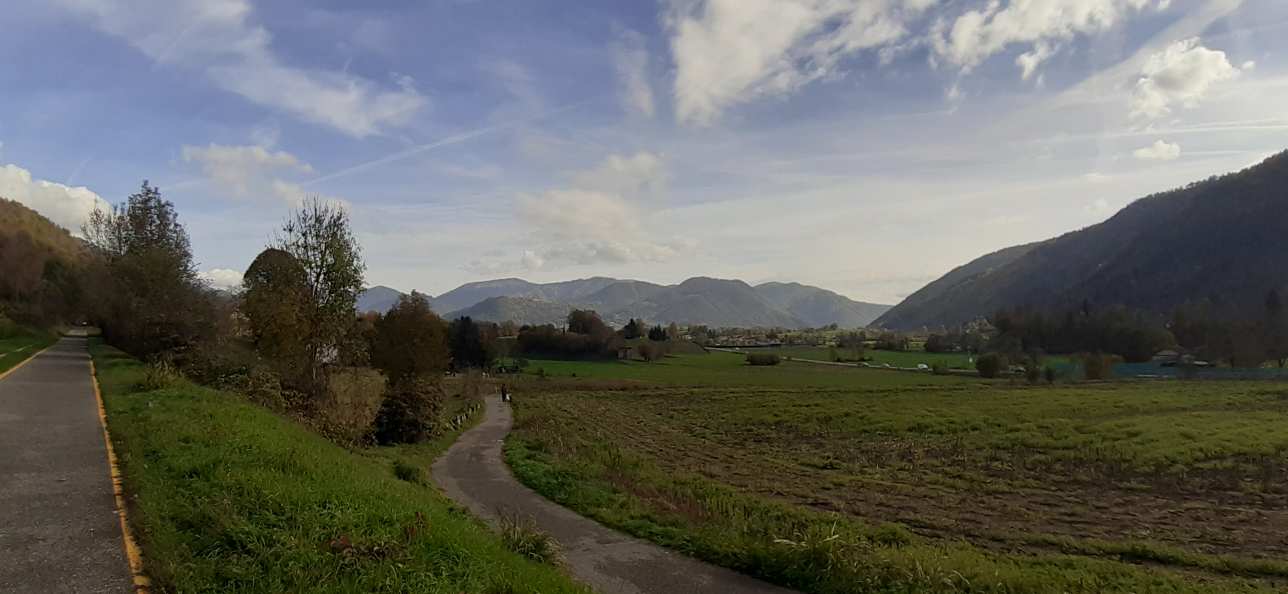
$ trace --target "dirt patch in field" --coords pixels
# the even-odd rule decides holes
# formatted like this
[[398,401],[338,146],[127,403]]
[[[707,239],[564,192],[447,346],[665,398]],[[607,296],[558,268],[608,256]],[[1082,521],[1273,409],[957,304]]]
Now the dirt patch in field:
[[[1288,558],[1288,497],[1285,490],[1288,461],[1281,453],[1230,456],[1216,463],[1144,467],[1111,455],[1055,456],[1042,447],[974,448],[958,434],[927,425],[926,430],[870,434],[835,428],[835,424],[806,422],[788,412],[747,411],[775,398],[807,411],[813,404],[799,392],[736,391],[725,394],[678,389],[656,389],[609,396],[580,393],[551,394],[542,404],[587,435],[607,436],[671,472],[698,474],[744,491],[822,510],[844,513],[873,524],[896,521],[925,536],[966,539],[988,548],[1018,550],[1061,548],[1067,542],[1156,543],[1184,551],[1256,559]],[[622,485],[644,499],[657,499],[646,485]],[[744,404],[730,404],[729,399],[746,399]]]

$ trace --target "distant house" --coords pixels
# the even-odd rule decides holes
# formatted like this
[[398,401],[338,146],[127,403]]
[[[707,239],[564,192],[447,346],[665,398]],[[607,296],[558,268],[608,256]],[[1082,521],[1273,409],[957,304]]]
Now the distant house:
[[624,345],[617,348],[617,359],[622,360],[629,360],[632,358],[635,347],[630,345]]

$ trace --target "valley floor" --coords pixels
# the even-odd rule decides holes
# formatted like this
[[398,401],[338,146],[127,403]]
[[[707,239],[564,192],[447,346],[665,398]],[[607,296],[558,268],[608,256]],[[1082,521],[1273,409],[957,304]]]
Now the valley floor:
[[715,562],[806,592],[969,591],[1024,592],[1202,592],[1271,591],[1288,581],[1288,384],[1279,383],[1162,381],[1029,386],[972,379],[786,363],[770,368],[747,368],[737,354],[676,356],[657,363],[531,362],[548,377],[526,380],[516,387],[516,426],[506,454],[519,479],[543,494],[599,521]]

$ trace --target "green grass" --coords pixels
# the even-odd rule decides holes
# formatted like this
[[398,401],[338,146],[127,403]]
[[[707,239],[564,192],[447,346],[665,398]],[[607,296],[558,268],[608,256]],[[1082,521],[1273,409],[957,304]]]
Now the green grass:
[[58,340],[51,334],[33,332],[27,332],[18,335],[0,339],[0,373],[6,372]]
[[[916,368],[920,363],[931,367],[936,363],[955,369],[975,369],[972,355],[965,353],[928,353],[920,350],[904,351],[895,351],[867,349],[863,353],[863,357],[869,359],[868,363],[874,365],[887,365],[899,368]],[[842,358],[848,360],[854,357],[853,351],[841,348],[810,346],[786,346],[777,348],[751,349],[752,352],[774,352],[786,357],[831,361],[834,352]],[[1072,364],[1068,356],[1051,356],[1044,359],[1042,363],[1064,366]]]
[[[1287,582],[1288,476],[1288,385],[1245,382],[1130,382],[1036,387],[907,373],[839,369],[832,376],[821,370],[735,367],[726,359],[642,370],[634,364],[580,364],[577,380],[530,381],[516,389],[516,430],[507,442],[506,457],[521,480],[547,496],[606,524],[727,566],[811,593],[902,592],[1269,592]],[[849,377],[830,386],[794,382],[817,377]],[[636,383],[606,382],[613,377],[634,379]]]
[[673,355],[652,363],[637,361],[565,361],[532,359],[524,372],[529,375],[536,375],[543,369],[547,377],[622,380],[682,385],[785,387],[812,386],[819,387],[900,386],[940,385],[976,381],[957,377],[934,376],[928,373],[899,372],[831,366],[786,361],[774,367],[753,367],[746,364],[745,355],[725,352],[713,352],[699,355]]
[[91,347],[101,382],[112,438],[121,462],[134,525],[139,536],[148,573],[162,592],[496,592],[586,592],[555,570],[509,552],[499,538],[431,488],[396,477],[389,459],[339,448],[303,427],[233,395],[181,382],[167,389],[140,391],[144,367],[119,351],[97,344]]

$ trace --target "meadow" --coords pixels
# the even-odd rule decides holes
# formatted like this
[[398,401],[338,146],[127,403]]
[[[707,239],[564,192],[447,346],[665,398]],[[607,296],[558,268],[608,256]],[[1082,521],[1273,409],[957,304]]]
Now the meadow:
[[526,370],[528,375],[542,374],[551,377],[615,380],[678,385],[770,387],[827,387],[842,388],[856,385],[911,386],[957,384],[963,380],[923,373],[860,369],[800,362],[784,361],[775,367],[747,367],[744,354],[713,352],[705,355],[689,355],[669,356],[659,361],[648,363],[637,360],[595,361],[531,360]]
[[507,458],[520,479],[543,494],[603,522],[685,552],[808,592],[1277,592],[1288,580],[1288,389],[1284,383],[1147,381],[1044,385],[785,362],[777,367],[749,368],[734,354],[671,357],[656,363],[583,363],[532,361],[532,368],[547,368],[546,378],[528,378],[516,387],[516,429],[507,443]]
[[147,388],[146,366],[114,349],[97,343],[91,349],[101,385],[111,436],[123,470],[132,523],[143,550],[145,568],[158,592],[427,592],[447,594],[588,593],[553,567],[525,559],[512,551],[482,524],[426,483],[425,468],[455,437],[454,433],[418,446],[352,450],[335,445],[299,423],[251,403],[241,396],[201,387],[176,376],[165,387]]
[[[966,353],[929,353],[920,350],[900,351],[865,349],[861,355],[872,365],[888,365],[892,367],[913,368],[922,363],[928,366],[938,363],[950,368],[967,369],[974,369],[973,359]],[[854,352],[843,348],[834,348],[823,346],[785,346],[781,347],[749,349],[758,352],[774,352],[781,356],[826,361],[833,361],[833,353],[848,361],[854,358]]]

